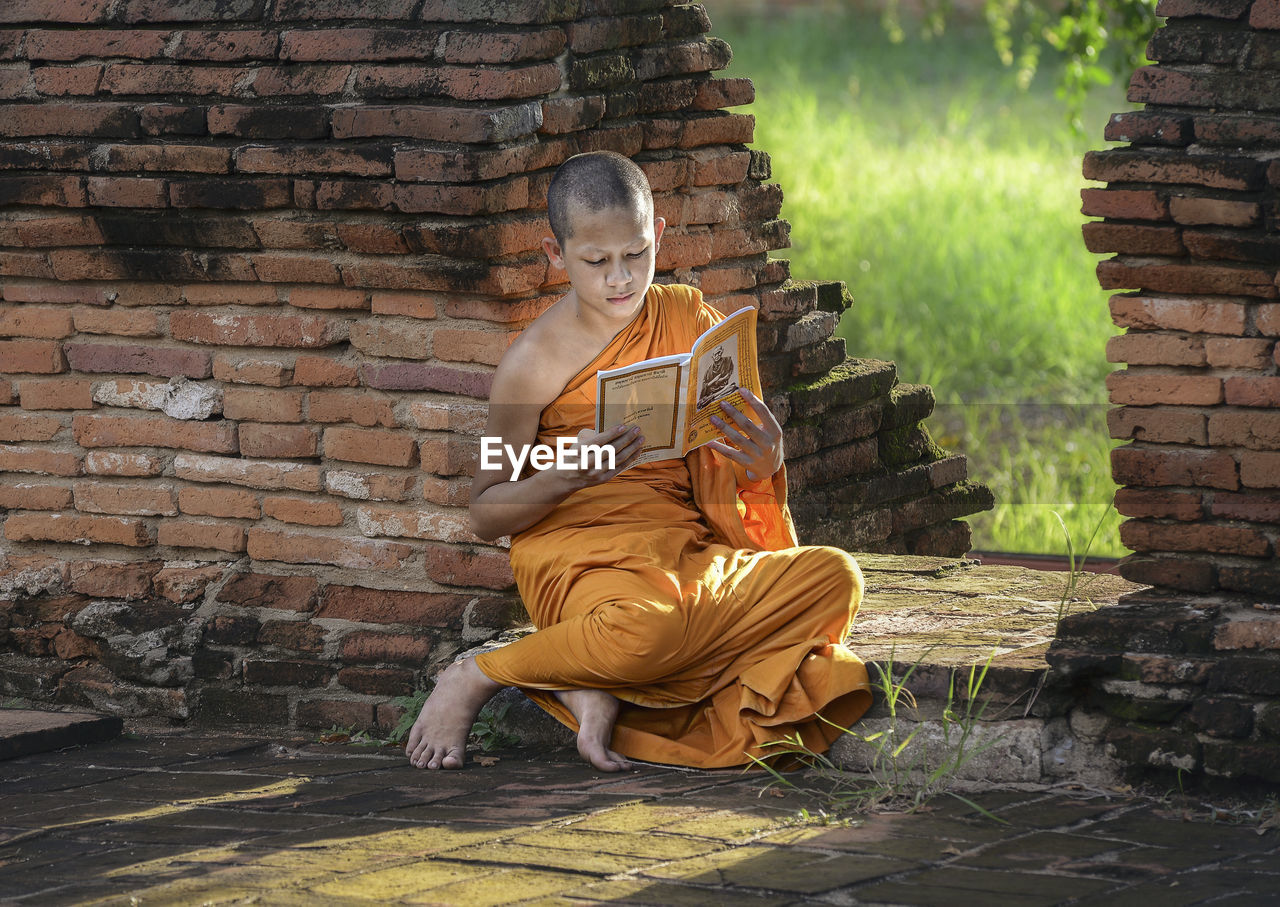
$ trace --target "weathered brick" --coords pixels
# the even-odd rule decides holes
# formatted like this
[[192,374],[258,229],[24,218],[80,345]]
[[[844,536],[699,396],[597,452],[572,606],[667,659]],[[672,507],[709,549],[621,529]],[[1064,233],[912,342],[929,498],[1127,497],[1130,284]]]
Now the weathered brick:
[[319,448],[319,431],[311,426],[296,425],[244,423],[239,426],[238,432],[241,455],[272,459],[283,458],[308,458],[317,456]]
[[322,594],[314,617],[380,624],[401,624],[411,626],[460,626],[462,613],[472,598],[464,594],[385,590],[351,586],[329,585]]
[[1280,523],[1280,495],[1251,492],[1239,493],[1218,492],[1213,497],[1210,511],[1213,516],[1223,519],[1272,524]]
[[433,637],[415,632],[400,633],[381,633],[366,631],[354,631],[341,638],[340,657],[346,663],[381,664],[397,664],[421,667],[428,659],[433,648]]
[[258,633],[258,642],[269,645],[301,652],[316,653],[323,651],[325,630],[305,619],[300,620],[277,620],[264,622]]
[[1273,407],[1280,408],[1280,377],[1229,377],[1224,380],[1225,400],[1228,405],[1259,407]]
[[396,570],[402,568],[415,549],[403,544],[378,540],[279,531],[258,527],[249,529],[248,542],[248,554],[255,559],[300,564],[321,564],[360,570]]
[[1101,262],[1097,266],[1098,279],[1104,289],[1139,288],[1151,291],[1179,294],[1245,295],[1274,298],[1280,293],[1274,282],[1274,273],[1263,269],[1239,266],[1185,264],[1147,259],[1134,260],[1117,258]]
[[224,393],[223,414],[228,419],[262,422],[298,422],[302,420],[302,392],[290,390],[268,390],[252,388],[227,388]]
[[162,335],[157,312],[148,310],[131,310],[109,309],[104,311],[86,310],[78,310],[74,312],[74,329],[80,333],[99,334],[134,337],[158,337]]
[[1271,552],[1271,546],[1263,533],[1255,529],[1203,523],[1184,523],[1168,524],[1129,519],[1120,526],[1121,542],[1135,551],[1199,551],[1266,558]]
[[1209,443],[1216,447],[1245,447],[1253,450],[1272,451],[1280,449],[1280,412],[1258,411],[1228,411],[1213,412],[1209,419]]
[[386,394],[342,391],[312,391],[308,398],[308,416],[310,420],[323,423],[351,422],[364,427],[395,427],[397,422],[393,409],[396,399]]
[[1201,494],[1127,487],[1119,489],[1115,496],[1115,508],[1123,515],[1140,519],[1170,519],[1188,521],[1196,521],[1202,519],[1205,513],[1204,500]]
[[293,371],[289,362],[283,360],[247,358],[242,355],[218,354],[213,357],[213,377],[221,381],[242,384],[262,385],[272,387],[282,387],[292,383]]
[[1116,252],[1138,255],[1158,255],[1181,256],[1187,254],[1179,230],[1173,227],[1127,225],[1097,222],[1090,222],[1083,225],[1083,233],[1086,247],[1093,253]]
[[494,365],[498,364],[506,350],[518,335],[518,332],[485,331],[443,328],[438,328],[432,333],[431,348],[435,358],[449,361],[472,362]]
[[417,479],[413,474],[392,475],[383,473],[361,473],[349,470],[329,469],[325,473],[325,489],[328,493],[359,500],[392,501],[404,501],[410,498]]
[[364,505],[357,508],[357,520],[361,533],[367,536],[384,536],[426,539],[453,542],[480,542],[471,532],[467,512],[461,509],[425,508],[408,510]]
[[293,379],[296,384],[315,387],[347,387],[359,385],[359,373],[357,364],[348,364],[338,360],[324,357],[300,355],[295,361]]
[[135,601],[149,597],[152,592],[154,579],[162,567],[162,563],[157,561],[126,563],[117,563],[97,561],[73,561],[70,566],[68,587],[82,594],[94,597]]
[[66,371],[66,361],[63,354],[62,344],[52,340],[0,340],[0,371],[11,374],[54,374]]
[[256,496],[246,491],[235,489],[209,489],[194,487],[179,488],[177,499],[179,508],[184,514],[251,519],[257,519],[262,513]]
[[1280,487],[1280,452],[1266,451],[1243,451],[1240,457],[1240,468],[1241,484],[1250,488],[1273,488]]
[[244,526],[239,524],[212,522],[172,518],[160,522],[157,541],[159,545],[215,550],[233,553],[243,552],[246,547],[246,531]]
[[1175,196],[1169,199],[1170,214],[1177,223],[1187,225],[1216,225],[1234,227],[1247,227],[1256,225],[1261,219],[1261,210],[1256,202],[1203,197]]
[[1146,330],[1159,329],[1238,336],[1244,334],[1248,309],[1244,303],[1230,300],[1199,299],[1192,297],[1146,297],[1138,295],[1116,295],[1111,297],[1110,304],[1113,319],[1118,326]]
[[78,482],[73,485],[75,508],[81,512],[136,516],[159,515],[176,515],[178,510],[175,504],[173,488],[160,485],[147,485],[94,482]]
[[299,308],[333,310],[367,310],[370,306],[368,294],[362,290],[319,288],[297,288],[290,291],[288,297],[289,304]]
[[164,459],[148,454],[96,450],[92,450],[86,453],[84,460],[84,470],[87,474],[129,477],[152,476],[161,475],[165,465]]
[[1108,411],[1107,418],[1111,438],[1170,444],[1185,444],[1208,446],[1208,410],[1176,406],[1126,406]]
[[235,426],[222,422],[196,422],[159,417],[127,416],[110,416],[95,414],[78,414],[73,419],[73,435],[82,447],[118,447],[122,446],[180,448],[195,451],[217,453],[234,453],[237,449]]
[[1108,374],[1106,382],[1112,404],[1143,406],[1159,404],[1175,404],[1197,406],[1208,406],[1223,402],[1223,380],[1215,376],[1186,375],[1144,368],[1139,370],[1127,369]]
[[63,476],[75,476],[83,473],[83,464],[79,454],[50,450],[46,448],[0,444],[0,472],[38,473]]
[[54,439],[64,426],[62,420],[57,417],[27,412],[10,412],[0,411],[0,441],[10,442],[31,441],[48,441]]
[[230,135],[243,138],[264,139],[286,138],[296,140],[320,139],[327,137],[329,117],[327,109],[321,106],[289,105],[273,105],[258,106],[236,105],[212,106],[208,112],[208,131],[213,135]]
[[1274,341],[1264,338],[1233,338],[1209,337],[1204,340],[1207,363],[1211,366],[1222,368],[1238,368],[1262,370],[1269,367],[1273,358]]
[[264,515],[282,522],[315,526],[340,526],[344,518],[341,508],[333,501],[285,497],[269,497],[263,499],[263,511]]
[[4,524],[5,538],[17,542],[42,541],[87,544],[112,544],[133,547],[143,547],[153,544],[150,532],[143,521],[101,516],[72,516],[57,514],[20,513],[9,517]]
[[72,492],[68,487],[43,483],[15,481],[11,478],[0,486],[0,509],[19,510],[42,510],[57,511],[71,508]]
[[174,474],[179,478],[193,481],[226,483],[270,490],[283,489],[302,491],[319,491],[321,487],[321,470],[317,466],[292,462],[259,461],[181,453],[173,459]]
[[338,681],[341,686],[358,693],[382,696],[403,696],[411,694],[415,687],[415,672],[407,669],[349,667],[341,669],[338,673]]
[[67,343],[64,350],[72,368],[78,371],[96,373],[129,373],[154,375],[165,377],[209,378],[212,372],[211,355],[204,351],[140,345],[97,343]]
[[238,574],[227,582],[217,595],[218,601],[248,608],[282,609],[303,612],[311,611],[315,606],[319,585],[315,578],[303,576],[283,576],[253,573]]
[[255,659],[245,659],[243,666],[244,678],[247,683],[269,686],[294,686],[307,688],[324,686],[333,675],[334,667],[322,661],[278,660]]
[[433,325],[416,322],[363,322],[352,325],[350,331],[351,346],[368,356],[414,359],[419,360],[432,358],[432,335],[435,329]]
[[1206,340],[1203,336],[1157,332],[1130,332],[1124,335],[1109,338],[1106,349],[1107,362],[1125,362],[1131,365],[1201,366],[1207,365]]
[[[1127,97],[1132,102],[1154,104],[1236,109],[1276,110],[1280,106],[1276,100],[1280,95],[1280,75],[1255,70],[1249,79],[1240,79],[1234,72],[1167,65],[1140,67],[1132,76]],[[1210,169],[1218,170],[1216,162]]]
[[409,435],[397,432],[344,428],[326,428],[323,435],[324,455],[333,459],[390,466],[408,467],[414,465],[418,458],[418,449],[414,439]]
[[373,703],[338,699],[307,699],[298,701],[293,721],[300,727],[327,728],[332,727],[346,727],[365,730],[372,729],[375,725],[375,707]]
[[196,343],[244,346],[313,348],[332,346],[347,339],[347,325],[344,321],[313,315],[249,315],[178,311],[170,314],[170,332],[175,339]]
[[[333,137],[340,140],[381,136],[414,138],[435,141],[482,144],[504,142],[535,133],[541,121],[541,103],[535,101],[494,108],[387,106],[366,105],[354,108],[340,108],[333,111],[332,124]],[[0,134],[5,124],[0,120]]]
[[509,555],[503,551],[487,548],[440,544],[428,546],[425,552],[425,568],[428,576],[437,582],[453,586],[476,586],[493,589],[506,589],[514,584]]
[[1114,449],[1111,454],[1113,477],[1118,484],[1149,486],[1195,486],[1236,490],[1240,484],[1236,461],[1230,454],[1220,451],[1177,448],[1141,447],[1131,445]]
[[0,306],[0,336],[51,339],[59,339],[72,335],[75,330],[70,313],[64,310],[44,308],[28,305],[21,306]]

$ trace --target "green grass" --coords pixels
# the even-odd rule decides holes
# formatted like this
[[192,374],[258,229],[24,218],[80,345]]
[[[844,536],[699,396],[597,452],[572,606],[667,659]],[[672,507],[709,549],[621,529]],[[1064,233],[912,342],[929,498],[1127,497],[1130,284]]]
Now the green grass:
[[[1074,539],[1087,539],[1113,497],[1105,416],[1106,339],[1115,332],[1094,273],[1097,257],[1085,251],[1080,232],[1081,157],[1088,148],[1099,146],[1108,113],[1127,108],[1119,84],[1096,93],[1085,112],[1083,135],[1074,135],[1054,90],[1051,62],[1025,92],[998,60],[983,27],[951,27],[941,39],[889,42],[876,17],[835,10],[791,9],[785,19],[713,9],[713,34],[730,42],[735,55],[727,76],[750,76],[756,86],[754,146],[772,155],[773,177],[785,190],[783,214],[792,224],[791,271],[796,278],[845,280],[856,301],[839,328],[852,356],[894,359],[901,381],[931,384],[941,406],[929,424],[941,444],[968,455],[972,477],[993,487],[998,510],[971,518],[975,549],[1062,553],[1067,545],[1053,511],[1061,512]],[[1114,510],[1093,544],[1096,555],[1121,555]]]

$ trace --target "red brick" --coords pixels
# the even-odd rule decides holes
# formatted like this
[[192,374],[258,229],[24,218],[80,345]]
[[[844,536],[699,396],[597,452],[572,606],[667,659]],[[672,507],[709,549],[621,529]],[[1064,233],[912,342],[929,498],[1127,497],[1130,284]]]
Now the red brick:
[[56,485],[15,481],[11,478],[0,484],[0,509],[17,510],[43,510],[56,511],[71,508],[72,492],[70,488]]
[[74,312],[74,326],[76,331],[83,333],[138,337],[157,337],[162,336],[157,312],[150,310],[133,310],[109,309],[104,311],[86,310],[78,310]]
[[1087,249],[1094,253],[1117,252],[1139,255],[1162,255],[1181,256],[1186,254],[1180,235],[1180,231],[1172,227],[1141,226],[1094,222],[1083,224],[1083,233]]
[[413,437],[399,432],[343,428],[328,428],[323,432],[324,456],[334,459],[355,462],[404,467],[415,465],[418,458],[418,449]]
[[265,282],[286,283],[308,283],[331,284],[340,282],[340,275],[335,265],[328,258],[320,256],[292,255],[274,252],[252,256],[253,269],[258,279]]
[[178,513],[172,488],[158,485],[121,484],[98,482],[78,482],[73,485],[75,508],[81,512],[110,514],[126,516],[174,515]]
[[162,567],[159,561],[127,563],[117,563],[94,561],[75,561],[70,564],[68,587],[75,591],[85,595],[102,598],[133,600],[145,599],[151,595],[154,579]]
[[[520,104],[491,108],[389,106],[364,105],[357,107],[335,109],[332,119],[332,136],[337,140],[381,136],[403,137],[446,142],[485,144],[509,141],[536,132],[541,110],[539,102],[527,102]],[[0,122],[0,135],[5,125]]]
[[1274,494],[1240,493],[1226,493],[1220,492],[1213,495],[1211,511],[1213,516],[1223,519],[1275,524],[1280,522],[1280,495]]
[[251,519],[257,519],[262,513],[256,496],[246,491],[235,489],[211,489],[188,487],[178,490],[178,507],[184,514]]
[[717,110],[723,108],[750,105],[755,99],[754,85],[749,78],[714,78],[701,82],[698,86],[697,93],[689,106],[695,110]]
[[1204,446],[1208,445],[1207,411],[1178,406],[1126,406],[1109,411],[1107,415],[1110,438],[1172,444],[1188,444]]
[[456,542],[477,542],[482,541],[471,533],[469,519],[466,510],[459,508],[402,509],[364,505],[357,508],[357,518],[360,530],[365,536],[388,536]]
[[258,643],[304,652],[317,653],[323,651],[325,630],[311,623],[306,619],[300,620],[280,620],[264,622],[258,634]]
[[253,559],[299,564],[331,565],[350,569],[387,571],[401,569],[416,549],[407,545],[379,540],[278,531],[256,527],[249,529],[248,552]]
[[216,600],[247,608],[260,608],[309,612],[316,604],[319,585],[315,578],[303,576],[283,576],[254,573],[244,573],[231,578],[218,593]]
[[1259,161],[1245,157],[1156,154],[1148,151],[1114,150],[1090,151],[1085,154],[1083,174],[1088,179],[1112,183],[1164,183],[1197,185],[1213,188],[1244,190],[1259,188],[1262,183],[1263,167]]
[[346,28],[290,29],[280,35],[279,60],[308,62],[327,61],[334,62],[388,60],[396,59],[419,60],[433,57],[439,33],[432,30],[351,27]]
[[224,105],[211,107],[208,112],[208,129],[211,135],[228,135],[258,139],[288,138],[297,141],[325,138],[328,132],[328,115],[325,108],[319,106],[273,105],[260,106]]
[[1201,16],[1228,19],[1238,19],[1250,5],[1250,0],[1159,0],[1156,11],[1157,16],[1175,18]]
[[1228,452],[1179,448],[1141,447],[1130,445],[1114,449],[1111,454],[1112,474],[1117,484],[1147,486],[1193,486],[1236,490],[1240,484],[1235,460]]
[[1124,335],[1109,338],[1106,349],[1107,362],[1122,362],[1135,365],[1204,366],[1207,362],[1204,336],[1148,332],[1131,332]]
[[31,71],[32,81],[37,92],[42,95],[51,97],[84,96],[96,94],[102,78],[103,66],[94,64],[68,66],[46,65]]
[[1280,452],[1264,451],[1243,451],[1240,457],[1240,468],[1241,484],[1250,488],[1280,488]]
[[83,473],[83,464],[78,454],[61,452],[37,447],[4,445],[0,443],[0,472],[38,473],[63,476],[75,476]]
[[105,239],[95,218],[54,216],[31,218],[14,223],[20,245],[30,247],[97,245],[103,243]]
[[340,526],[343,521],[343,513],[339,506],[331,501],[281,497],[265,497],[263,503],[263,514],[282,522],[318,526]]
[[128,344],[86,343],[66,343],[66,357],[76,371],[95,373],[124,373],[152,375],[166,377],[208,378],[212,371],[210,354],[202,351]]
[[[256,210],[287,207],[293,203],[292,185],[287,178],[235,178],[219,176],[204,178],[190,178],[171,181],[169,188],[169,203],[176,208],[198,208]],[[242,280],[251,278],[236,277]]]
[[1256,225],[1260,221],[1261,213],[1259,205],[1253,202],[1200,197],[1174,196],[1169,201],[1170,214],[1177,223],[1188,225],[1217,225],[1235,227],[1247,227]]
[[429,636],[412,633],[397,634],[355,631],[341,638],[340,657],[344,663],[398,664],[420,667],[428,660],[433,647],[433,639]]
[[337,727],[367,730],[375,727],[375,704],[368,702],[332,699],[308,699],[299,701],[296,706],[294,721],[300,727],[324,728]]
[[1227,377],[1224,382],[1226,401],[1228,405],[1259,407],[1280,407],[1280,377]]
[[406,669],[372,668],[344,668],[338,672],[338,683],[345,688],[361,694],[385,696],[403,696],[412,693],[415,687],[415,671]]
[[1257,306],[1254,311],[1255,326],[1262,335],[1269,337],[1280,337],[1280,304],[1263,304]]
[[340,387],[355,386],[359,384],[358,366],[349,365],[334,359],[312,356],[299,356],[294,363],[294,383],[306,386]]
[[440,47],[441,58],[447,63],[500,64],[553,58],[558,55],[565,47],[565,32],[559,28],[550,28],[535,31],[517,32],[473,32],[461,30],[446,32]]
[[1280,238],[1245,234],[1232,230],[1183,230],[1182,238],[1188,252],[1193,258],[1206,259],[1217,259],[1250,263],[1280,261]]
[[1148,330],[1158,329],[1240,336],[1245,331],[1248,306],[1236,301],[1222,301],[1180,297],[1152,297],[1116,295],[1111,297],[1110,304],[1113,319],[1118,326]]
[[164,546],[205,549],[236,553],[246,551],[246,532],[244,526],[236,524],[197,521],[171,518],[160,522],[157,543]]
[[86,453],[84,463],[84,470],[87,474],[129,477],[150,476],[161,475],[166,462],[160,458],[146,454],[93,450]]
[[516,301],[502,301],[472,298],[464,299],[450,299],[446,304],[446,312],[450,317],[474,319],[506,324],[517,324],[531,321],[557,301],[559,296],[544,296],[536,299]]
[[482,434],[486,425],[488,410],[487,404],[470,403],[455,399],[442,401],[417,400],[410,403],[407,414],[412,424],[421,429],[436,431],[447,431],[478,436]]
[[[362,224],[337,224],[335,228],[340,242],[349,251],[379,254],[403,254],[412,251],[404,236],[402,228],[398,225],[391,226],[371,223]],[[360,305],[351,307],[369,309],[368,300],[362,293],[362,301]]]
[[170,332],[175,339],[198,343],[246,346],[315,348],[335,345],[347,339],[347,326],[345,322],[314,315],[269,315],[214,314],[203,312],[179,312],[170,314]]
[[0,135],[19,137],[55,135],[129,138],[139,135],[137,113],[130,105],[93,102],[56,103],[42,102],[38,103],[12,103],[0,108]]
[[1136,488],[1120,488],[1115,495],[1115,505],[1118,512],[1125,516],[1137,518],[1172,519],[1186,521],[1200,521],[1204,515],[1203,497],[1199,494],[1151,490]]
[[229,173],[232,167],[231,152],[227,149],[193,145],[166,144],[162,145],[104,145],[95,150],[95,169],[117,171],[148,172]]
[[174,473],[178,478],[201,482],[217,482],[270,490],[283,489],[302,491],[318,491],[322,488],[320,467],[307,464],[284,462],[258,461],[180,453],[173,460]]
[[362,290],[357,290],[322,288],[295,288],[288,293],[288,304],[299,308],[337,310],[367,310],[370,306],[368,293]]
[[271,390],[251,388],[228,388],[224,391],[223,412],[226,419],[262,422],[301,422],[303,392],[290,390]]
[[324,210],[392,210],[394,202],[394,188],[391,183],[353,180],[331,180],[312,183],[312,190],[308,195],[307,207],[312,207]]
[[435,358],[448,361],[473,362],[493,365],[497,365],[510,345],[518,335],[518,332],[504,332],[439,328],[433,333],[431,338],[432,352]]
[[1208,364],[1215,367],[1226,368],[1266,369],[1272,364],[1274,341],[1263,338],[1232,338],[1210,337],[1205,340],[1205,350]]
[[369,65],[355,67],[353,90],[363,96],[417,98],[434,95],[453,101],[495,101],[539,97],[559,90],[562,78],[560,69],[554,62],[544,62],[513,68],[494,69],[453,66],[425,67],[421,65]]
[[528,177],[518,176],[507,180],[478,185],[432,184],[422,183],[398,183],[393,190],[394,203],[398,211],[405,213],[428,213],[467,216],[503,213],[527,208],[531,198]]
[[429,577],[439,583],[454,586],[476,586],[493,589],[506,589],[514,584],[509,554],[505,551],[488,548],[468,548],[452,545],[430,545],[425,552],[425,569]]
[[166,55],[174,59],[201,62],[238,62],[254,60],[272,60],[276,58],[277,33],[273,31],[259,31],[236,29],[215,31],[185,30],[177,34],[180,38]]
[[542,125],[539,130],[542,134],[557,135],[590,128],[599,123],[605,112],[605,99],[598,95],[589,96],[561,97],[545,99],[542,103]]
[[309,394],[308,415],[310,420],[324,423],[353,422],[364,427],[395,427],[397,422],[392,409],[396,399],[384,394],[336,391],[314,391]]
[[424,360],[432,357],[432,336],[435,326],[429,323],[413,322],[390,323],[379,321],[368,321],[352,324],[350,330],[350,342],[354,348],[367,356]]
[[412,474],[397,475],[360,473],[354,471],[329,468],[325,474],[325,489],[328,493],[359,500],[392,501],[403,501],[411,498],[416,479]]
[[469,507],[470,479],[465,477],[460,479],[449,479],[432,476],[424,476],[422,482],[422,499],[433,504],[451,507]]
[[25,56],[31,60],[71,61],[83,58],[99,58],[118,57],[147,59],[160,56],[171,33],[161,31],[119,30],[96,28],[89,30],[33,30],[26,33],[24,45]]
[[319,431],[311,426],[245,423],[239,426],[238,433],[241,454],[245,456],[267,458],[308,458],[317,456],[319,448]]
[[234,383],[281,387],[293,383],[293,368],[287,361],[247,358],[237,354],[217,354],[213,360],[213,377],[219,380]]
[[1209,443],[1216,447],[1244,447],[1255,450],[1280,450],[1280,412],[1270,412],[1253,410],[1238,411],[1228,410],[1213,413],[1209,420]]
[[222,422],[193,422],[157,416],[109,416],[94,414],[79,414],[73,418],[73,432],[77,443],[84,447],[158,447],[217,453],[233,453],[237,451],[235,426]]
[[66,371],[66,365],[61,344],[50,340],[2,340],[0,344],[0,371],[11,374],[54,374]]
[[143,547],[153,544],[145,522],[101,516],[66,516],[59,514],[41,514],[27,513],[9,516],[4,525],[5,538],[17,542],[40,541],[87,544],[113,544],[134,547]]
[[260,97],[316,95],[321,96],[340,94],[352,75],[353,67],[339,64],[329,65],[307,65],[303,64],[284,67],[261,67],[257,69],[250,84],[250,89]]
[[463,594],[384,590],[349,586],[329,585],[323,592],[315,614],[316,618],[349,620],[363,623],[398,624],[413,626],[460,626],[462,613],[473,597]]
[[1104,289],[1137,289],[1178,294],[1200,294],[1245,295],[1274,298],[1280,293],[1274,283],[1274,272],[1257,268],[1169,263],[1161,263],[1140,259],[1136,261],[1116,258],[1100,262],[1097,268],[1098,279]]
[[[57,252],[47,255],[42,252],[8,252],[0,251],[0,275],[12,277],[26,277],[48,279],[62,279],[64,275],[56,273],[52,258]],[[28,203],[42,204],[44,202],[37,201]],[[16,204],[22,200],[15,200]]]
[[1270,553],[1271,547],[1264,534],[1254,529],[1201,523],[1191,524],[1164,524],[1130,520],[1121,524],[1120,533],[1122,543],[1135,551],[1204,551],[1223,554],[1264,557]]
[[1215,565],[1212,561],[1192,558],[1182,554],[1177,556],[1154,557],[1134,556],[1121,562],[1119,570],[1123,578],[1135,583],[1194,592],[1209,592],[1218,589]]
[[0,306],[0,336],[52,339],[64,338],[74,333],[71,314],[64,310],[43,308],[27,305],[21,306]]
[[1280,29],[1280,2],[1276,0],[1256,0],[1251,9],[1249,23],[1251,27],[1259,29]]
[[479,456],[479,444],[477,439],[461,438],[455,436],[447,439],[425,439],[420,444],[420,456],[423,471],[437,476],[469,475],[473,474]]
[[321,661],[246,659],[243,664],[244,678],[247,683],[268,686],[293,686],[305,688],[321,687],[327,684],[334,672],[333,666]]
[[89,205],[103,207],[161,208],[168,206],[168,183],[165,179],[134,177],[89,177],[85,182]]
[[391,173],[390,151],[382,149],[354,149],[284,146],[247,146],[235,152],[235,169],[241,173],[296,174],[331,174],[367,177],[385,176]]
[[31,441],[50,441],[65,427],[60,418],[28,412],[10,412],[0,411],[0,441],[10,442]]
[[1188,145],[1193,137],[1191,118],[1186,116],[1180,117],[1152,111],[1137,111],[1112,114],[1103,134],[1107,141],[1118,142],[1180,146]]

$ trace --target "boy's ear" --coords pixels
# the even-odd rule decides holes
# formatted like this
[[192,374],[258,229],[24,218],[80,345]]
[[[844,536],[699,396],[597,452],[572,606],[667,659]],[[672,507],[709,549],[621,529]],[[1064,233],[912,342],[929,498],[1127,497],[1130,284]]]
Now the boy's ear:
[[654,228],[655,250],[660,242],[665,226],[665,219],[661,217],[655,217],[654,222]]
[[562,247],[554,237],[544,237],[542,240],[542,248],[552,266],[561,269],[565,267]]

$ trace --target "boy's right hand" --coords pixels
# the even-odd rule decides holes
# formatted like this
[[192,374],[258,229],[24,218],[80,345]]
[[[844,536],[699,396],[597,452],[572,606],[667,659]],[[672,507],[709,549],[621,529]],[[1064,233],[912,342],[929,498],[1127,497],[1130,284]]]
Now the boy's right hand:
[[574,484],[580,487],[588,487],[606,482],[625,470],[640,454],[644,440],[638,428],[618,425],[600,432],[585,429],[576,436],[579,450],[588,445],[613,447],[614,453],[614,464],[612,469],[607,468],[607,458],[601,457],[597,467],[595,458],[587,457],[585,465],[581,462],[574,474]]

